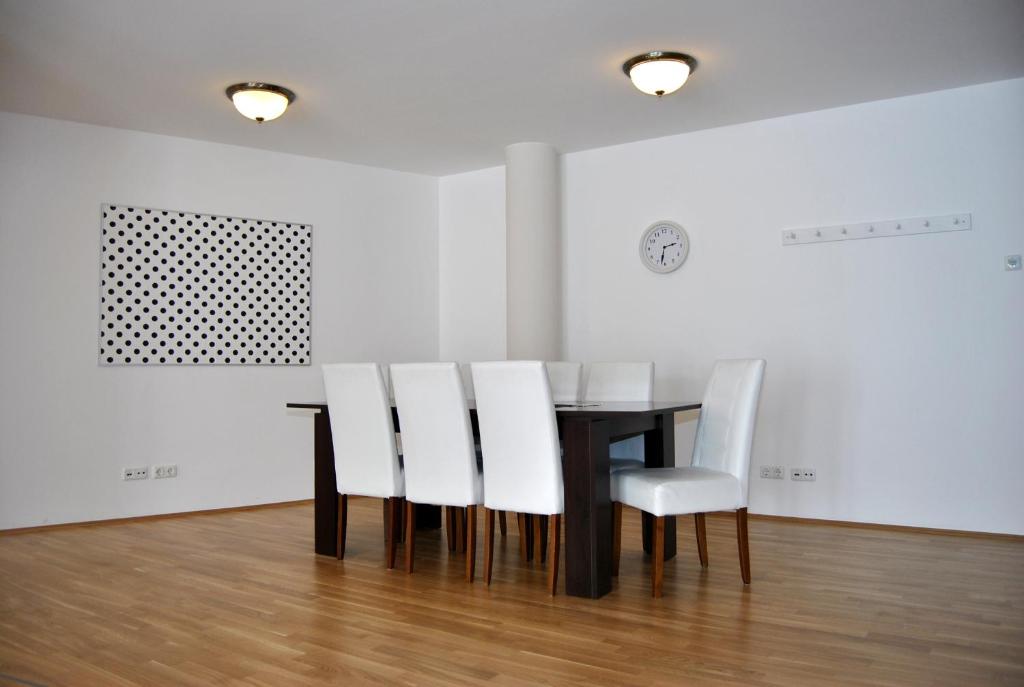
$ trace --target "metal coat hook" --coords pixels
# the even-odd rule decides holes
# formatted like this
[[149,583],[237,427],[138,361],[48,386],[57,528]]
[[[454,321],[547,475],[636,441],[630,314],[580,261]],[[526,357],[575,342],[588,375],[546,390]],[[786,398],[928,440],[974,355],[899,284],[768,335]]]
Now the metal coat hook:
[[972,216],[968,213],[958,215],[918,217],[858,224],[841,224],[837,225],[783,230],[782,235],[784,245],[791,245],[898,236],[908,236],[918,234],[935,234],[943,232],[972,230]]

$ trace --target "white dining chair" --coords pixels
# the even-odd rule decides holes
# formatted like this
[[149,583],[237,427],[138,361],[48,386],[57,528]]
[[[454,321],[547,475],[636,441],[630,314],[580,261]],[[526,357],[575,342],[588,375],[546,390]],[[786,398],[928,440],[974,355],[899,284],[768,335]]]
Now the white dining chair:
[[750,561],[747,527],[747,513],[750,457],[760,391],[765,368],[765,360],[721,360],[716,363],[702,403],[690,466],[678,467],[625,469],[612,474],[611,485],[614,518],[613,533],[613,574],[618,574],[621,545],[621,520],[623,503],[654,516],[652,564],[652,594],[661,597],[664,565],[665,517],[694,514],[699,557],[702,567],[707,567],[708,561],[704,513],[727,510],[736,510],[739,557],[743,583],[750,584]]
[[476,506],[483,503],[483,478],[478,467],[469,412],[461,376],[457,363],[393,364],[391,368],[397,410],[403,435],[407,530],[405,541],[406,570],[411,573],[413,569],[415,542],[415,504],[430,504],[465,510],[466,579],[470,582],[474,580],[476,545]]
[[402,530],[402,500],[405,495],[405,481],[396,444],[390,402],[381,366],[375,363],[325,364],[322,368],[333,442],[338,499],[338,525],[337,558],[344,559],[347,529],[347,500],[350,495],[385,498],[387,565],[389,569],[394,567],[396,546]]
[[[460,363],[459,368],[467,401],[471,403],[475,402],[475,391],[472,378],[471,363]],[[507,533],[507,528],[506,513],[503,511],[499,513],[499,525],[501,537],[505,537]],[[482,464],[479,457],[480,445],[477,439],[475,446],[478,453],[478,463]],[[462,520],[454,520],[456,528],[461,524]]]
[[654,369],[654,362],[596,362],[589,365],[584,397],[586,401],[599,402],[612,402],[616,401],[631,402],[653,401]]
[[[557,425],[549,381],[543,361],[511,361],[503,362],[473,363],[472,367],[483,456],[485,523],[484,564],[486,581],[490,585],[493,565],[494,515],[495,511],[509,511],[536,516],[549,516],[548,545],[548,588],[551,595],[556,594],[564,491]],[[538,541],[540,528],[533,530]]]
[[394,394],[393,385],[391,377],[390,365],[386,363],[381,363],[379,364],[387,395],[390,400],[394,400]]
[[545,363],[554,403],[575,403],[580,400],[582,369],[582,363],[555,361],[550,361]]
[[[390,370],[390,365],[385,363],[380,363],[380,368],[389,400],[393,405],[394,397],[394,393]],[[402,456],[403,452],[401,432],[396,432],[395,436],[396,446],[399,456]]]
[[465,394],[465,398],[470,401],[475,400],[475,393],[472,376],[471,365],[470,363],[460,363],[458,367]]
[[[654,362],[598,362],[590,364],[587,379],[584,400],[588,402],[651,402],[653,398],[654,376]],[[610,468],[612,472],[627,468],[643,467],[644,461],[643,456],[629,455],[629,448],[637,443],[628,440],[611,443],[610,450]]]

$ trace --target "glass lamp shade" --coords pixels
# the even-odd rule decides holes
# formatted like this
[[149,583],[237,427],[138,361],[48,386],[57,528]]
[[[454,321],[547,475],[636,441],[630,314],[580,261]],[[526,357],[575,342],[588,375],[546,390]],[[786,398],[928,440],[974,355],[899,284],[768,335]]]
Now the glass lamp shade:
[[281,116],[287,108],[295,99],[295,94],[287,88],[271,84],[259,82],[248,82],[232,85],[226,89],[226,94],[232,101],[239,113],[248,118],[258,122],[270,121]]
[[235,107],[243,116],[256,121],[270,121],[277,118],[283,114],[287,108],[289,103],[287,98],[281,94],[273,92],[258,90],[244,90],[236,93],[231,97]]
[[684,85],[699,63],[695,58],[685,53],[661,51],[653,51],[632,57],[623,64],[622,69],[637,89],[644,93],[660,97],[675,92]]
[[629,77],[636,88],[642,92],[651,95],[661,96],[675,92],[685,84],[691,72],[690,65],[683,61],[663,58],[640,62],[632,66],[629,71]]

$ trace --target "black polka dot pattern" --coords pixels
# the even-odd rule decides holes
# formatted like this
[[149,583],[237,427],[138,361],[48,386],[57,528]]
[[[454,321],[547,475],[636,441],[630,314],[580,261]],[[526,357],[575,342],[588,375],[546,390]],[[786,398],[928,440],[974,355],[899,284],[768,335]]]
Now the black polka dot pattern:
[[100,365],[306,365],[310,364],[311,318],[311,226],[307,225],[111,205],[102,206],[102,234],[99,351]]

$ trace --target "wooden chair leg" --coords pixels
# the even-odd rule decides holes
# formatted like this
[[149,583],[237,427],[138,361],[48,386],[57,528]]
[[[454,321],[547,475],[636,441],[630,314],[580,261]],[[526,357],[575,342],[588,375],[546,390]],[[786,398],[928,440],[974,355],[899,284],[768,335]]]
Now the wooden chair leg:
[[466,510],[466,580],[471,583],[474,581],[475,573],[476,548],[477,510],[476,505],[469,505]]
[[445,531],[447,547],[449,552],[455,552],[455,539],[454,526],[453,507],[446,506],[444,507],[445,519]]
[[521,561],[526,562],[532,558],[532,551],[530,547],[531,538],[530,531],[531,523],[528,515],[518,512],[517,517],[519,532]]
[[347,495],[343,494],[338,494],[338,505],[336,555],[337,559],[342,560],[345,553],[347,529]]
[[622,503],[618,502],[613,502],[613,523],[612,560],[612,576],[619,576],[619,564],[621,552]]
[[698,553],[701,566],[704,568],[708,568],[708,557],[706,528],[705,513],[694,513]]
[[406,573],[413,573],[414,548],[415,544],[416,522],[416,504],[406,499],[405,503],[406,517],[405,559]]
[[744,507],[736,510],[737,522],[737,530],[739,554],[741,574],[744,584],[750,584],[751,580],[747,517],[747,508]]
[[499,511],[499,521],[500,533],[502,537],[507,537],[507,532],[506,511]]
[[486,584],[490,585],[491,581],[493,564],[494,532],[494,510],[486,508],[484,508],[484,575]]
[[540,564],[543,560],[543,544],[541,535],[542,527],[541,515],[532,515],[533,533],[533,560]]
[[549,517],[548,552],[548,588],[551,596],[555,596],[557,592],[561,528],[561,514],[554,514]]
[[540,549],[542,553],[540,561],[543,563],[547,560],[548,544],[547,546],[549,526],[549,516],[545,515],[536,517],[540,518],[541,524],[540,530],[541,532],[541,544]]
[[463,553],[466,549],[466,538],[465,517],[466,513],[464,508],[455,508],[453,517],[455,521],[455,534],[456,552]]
[[398,507],[396,510],[398,517],[397,529],[398,537],[398,543],[400,544],[404,543],[405,529],[405,501],[404,497],[401,497]]
[[652,567],[652,596],[659,599],[662,595],[664,568],[665,526],[665,517],[654,517],[654,523],[653,534],[654,538],[652,556],[653,554]]
[[386,563],[388,569],[393,569],[395,564],[397,542],[400,534],[402,515],[402,499],[395,497],[385,499],[387,507],[388,519],[387,517],[388,528],[386,546]]

